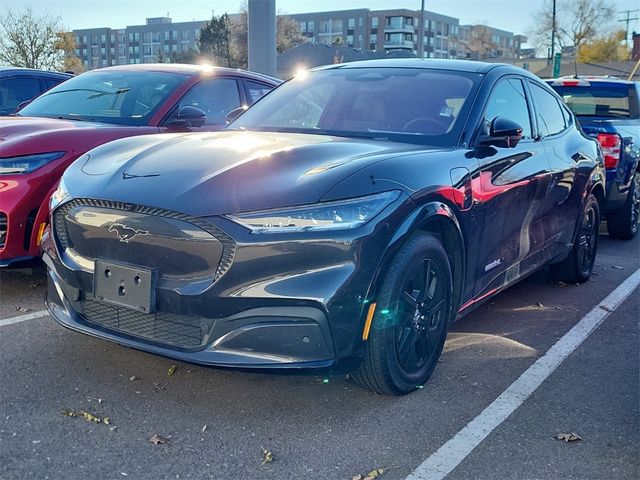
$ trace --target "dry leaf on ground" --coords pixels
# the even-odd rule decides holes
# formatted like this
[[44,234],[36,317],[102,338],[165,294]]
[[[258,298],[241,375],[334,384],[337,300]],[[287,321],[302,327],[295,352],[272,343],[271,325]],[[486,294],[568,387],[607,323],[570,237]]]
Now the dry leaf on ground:
[[274,460],[274,457],[272,452],[262,447],[261,446],[263,453],[262,458],[263,456],[262,465],[264,465],[270,463]]
[[155,445],[168,443],[171,440],[167,437],[163,437],[157,434],[154,434],[153,436],[149,438],[149,442]]
[[86,411],[77,411],[69,409],[62,410],[63,415],[70,417],[82,417],[87,421],[92,423],[110,425],[110,419],[106,416],[102,418],[91,413]]
[[170,376],[174,374],[177,369],[177,367],[176,365],[172,365],[168,370],[167,374]]
[[566,442],[572,442],[582,440],[582,438],[578,435],[577,434],[572,432],[573,433],[561,433],[555,436],[556,439],[565,441]]

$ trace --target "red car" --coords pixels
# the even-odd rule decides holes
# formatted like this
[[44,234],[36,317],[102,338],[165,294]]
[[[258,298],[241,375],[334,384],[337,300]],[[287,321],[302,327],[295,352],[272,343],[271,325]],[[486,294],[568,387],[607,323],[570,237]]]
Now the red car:
[[98,145],[124,137],[158,133],[219,130],[226,125],[226,114],[242,106],[251,104],[280,83],[277,79],[251,72],[206,66],[167,64],[151,65],[147,64],[110,67],[85,73],[53,88],[21,109],[15,116],[0,118],[0,267],[16,266],[37,258],[41,236],[47,223],[49,198],[65,168],[76,159]]

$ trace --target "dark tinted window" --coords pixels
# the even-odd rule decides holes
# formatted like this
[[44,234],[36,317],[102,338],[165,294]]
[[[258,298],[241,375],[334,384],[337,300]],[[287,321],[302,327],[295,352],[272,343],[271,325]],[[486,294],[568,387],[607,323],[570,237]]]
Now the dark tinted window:
[[249,103],[251,104],[258,100],[272,89],[270,86],[260,83],[248,80],[245,80],[245,84],[247,89],[247,95]]
[[127,125],[145,125],[153,114],[179,84],[185,80],[187,76],[162,72],[110,70],[103,71],[95,70],[70,79],[58,85],[39,97],[21,111],[20,115],[29,116],[58,117]]
[[484,117],[486,132],[488,132],[490,122],[496,117],[500,116],[516,122],[523,128],[523,138],[532,138],[532,132],[529,111],[522,82],[521,80],[511,78],[500,81],[494,88],[490,96],[485,113]]
[[190,90],[179,102],[179,107],[190,105],[196,107],[204,111],[206,115],[205,125],[226,125],[226,114],[237,108],[241,105],[237,81],[229,78],[215,78],[201,81]]
[[6,115],[13,113],[20,103],[31,99],[38,95],[41,91],[40,82],[38,78],[20,76],[5,78],[0,80],[0,114]]
[[57,85],[63,81],[63,80],[51,78],[47,78],[43,80],[45,81],[45,84],[47,89],[51,88]]
[[322,70],[299,75],[277,88],[231,124],[230,128],[308,133],[377,138],[395,141],[447,146],[456,145],[464,119],[470,107],[473,89],[480,76],[472,73],[405,68],[358,67],[352,68]]
[[629,89],[627,85],[623,85],[601,86],[597,85],[585,86],[553,86],[554,90],[561,96],[569,108],[578,116],[631,117],[635,112],[630,112]]
[[544,137],[558,133],[565,129],[565,119],[560,105],[554,95],[536,84],[531,83],[531,89],[533,102],[535,106],[536,111],[539,134]]

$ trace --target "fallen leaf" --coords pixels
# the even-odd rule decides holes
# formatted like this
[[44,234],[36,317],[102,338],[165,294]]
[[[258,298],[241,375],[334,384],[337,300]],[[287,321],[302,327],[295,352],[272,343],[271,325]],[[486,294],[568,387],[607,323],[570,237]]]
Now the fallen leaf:
[[133,375],[129,377],[130,382],[131,381],[133,381],[137,380],[137,377]]
[[384,473],[384,469],[380,468],[381,469],[375,469],[368,473],[364,480],[373,480],[376,478],[377,478]]
[[153,436],[149,438],[149,442],[155,445],[169,443],[170,439],[166,437],[163,437],[157,434],[154,434]]
[[110,421],[109,417],[104,417],[102,418],[91,413],[86,411],[81,411],[83,410],[77,411],[68,409],[62,411],[63,415],[70,417],[82,417],[87,421],[92,423],[109,425]]
[[31,311],[31,308],[24,307],[18,306],[14,309],[18,312],[23,313],[27,313]]
[[556,439],[565,441],[566,443],[571,442],[582,440],[582,438],[578,435],[577,434],[572,432],[573,433],[561,433],[555,436]]
[[172,376],[175,372],[177,370],[177,366],[176,365],[172,365],[168,370],[167,374],[170,376]]
[[271,463],[274,459],[273,453],[265,448],[261,447],[263,452],[263,456],[262,465],[264,465],[268,463]]
[[202,429],[202,432],[205,432],[207,429],[207,425],[205,424]]
[[616,265],[612,265],[612,268],[618,270],[624,270],[624,267]]
[[614,310],[604,305],[599,305],[599,308],[608,312],[613,312]]
[[479,385],[479,382],[475,381],[471,383],[471,386],[476,387],[480,386]]
[[559,281],[558,280],[557,285],[560,287],[565,287],[568,285],[565,282]]

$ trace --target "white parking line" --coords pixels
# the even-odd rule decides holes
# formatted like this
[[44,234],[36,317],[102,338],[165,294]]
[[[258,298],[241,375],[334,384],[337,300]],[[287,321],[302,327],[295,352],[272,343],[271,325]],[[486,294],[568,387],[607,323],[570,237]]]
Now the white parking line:
[[453,437],[429,457],[410,474],[406,480],[442,480],[458,465],[496,428],[514,412],[571,353],[613,312],[629,297],[640,284],[640,268],[629,277],[583,318],[486,408]]
[[46,310],[38,311],[22,315],[0,320],[0,327],[14,324],[42,317],[49,315],[49,312]]

